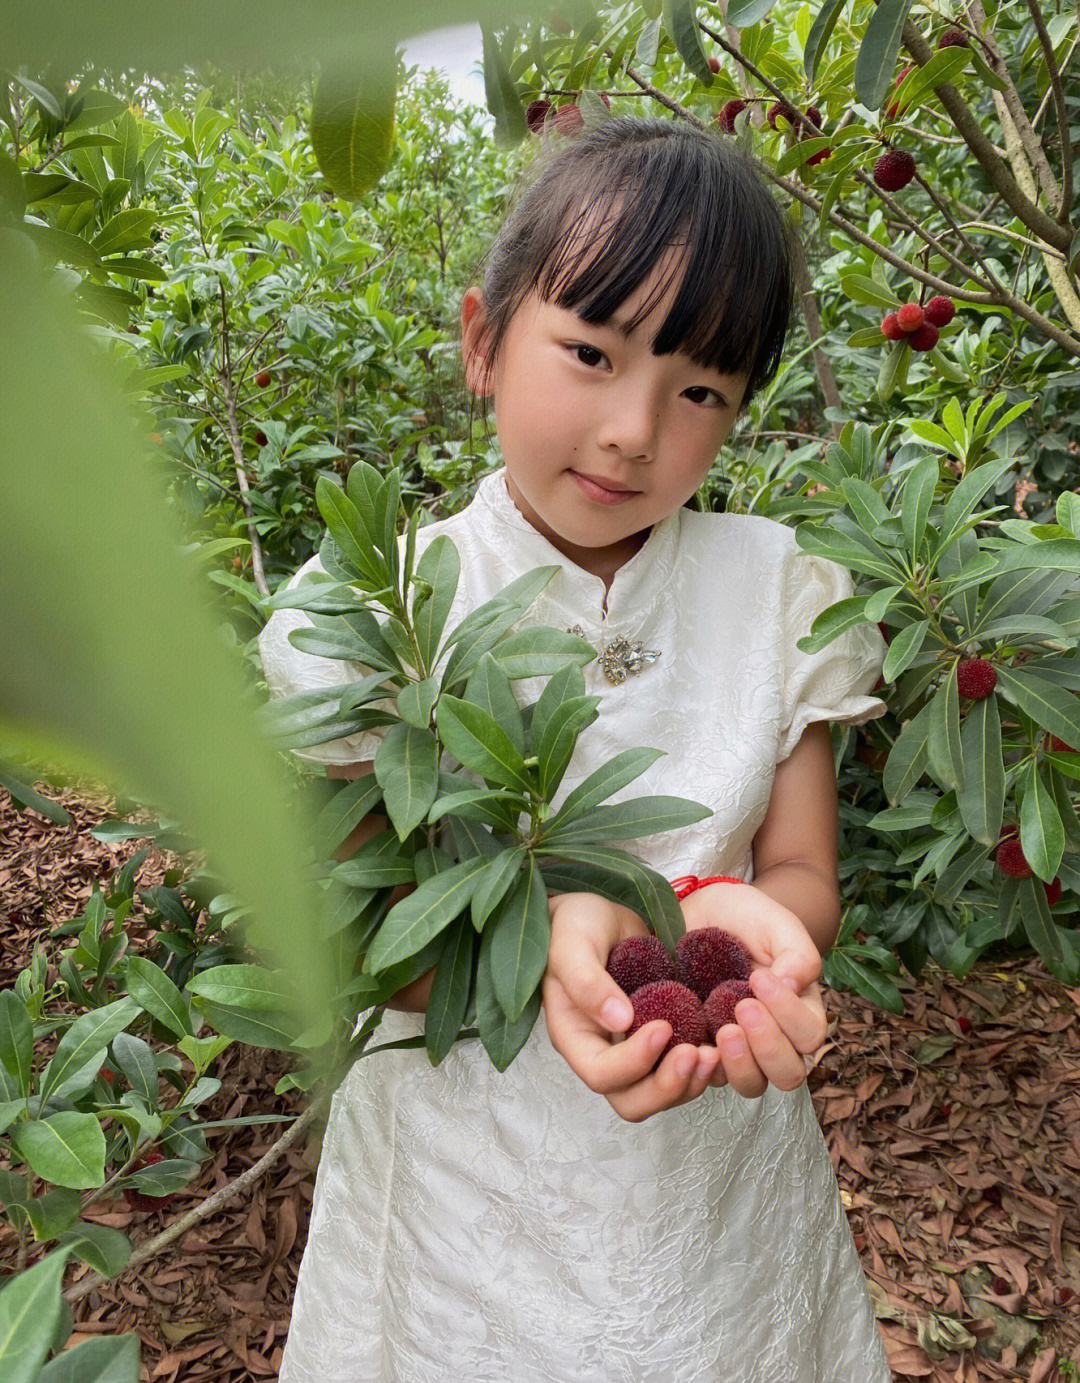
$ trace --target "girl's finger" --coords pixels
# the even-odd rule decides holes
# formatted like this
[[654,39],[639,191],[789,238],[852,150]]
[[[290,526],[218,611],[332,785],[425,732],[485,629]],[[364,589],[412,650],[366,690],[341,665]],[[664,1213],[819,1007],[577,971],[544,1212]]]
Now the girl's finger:
[[688,1098],[698,1067],[699,1049],[689,1044],[680,1044],[666,1054],[656,1071],[626,1089],[608,1095],[609,1102],[621,1117],[631,1122],[639,1122],[658,1112],[674,1107]]
[[811,987],[811,992],[803,996],[792,991],[786,983],[769,970],[759,969],[752,972],[749,982],[756,998],[760,1000],[784,1035],[798,1053],[807,1054],[814,1052],[825,1040],[827,1025],[823,1003],[816,985]]
[[765,1080],[782,1090],[790,1091],[802,1084],[806,1074],[804,1058],[792,1045],[766,1007],[755,999],[744,999],[736,1006],[735,1015],[738,1026],[742,1030],[752,1058]]
[[717,1032],[716,1043],[729,1085],[745,1098],[758,1098],[763,1095],[768,1083],[750,1051],[746,1036],[738,1024],[733,1023],[722,1026]]

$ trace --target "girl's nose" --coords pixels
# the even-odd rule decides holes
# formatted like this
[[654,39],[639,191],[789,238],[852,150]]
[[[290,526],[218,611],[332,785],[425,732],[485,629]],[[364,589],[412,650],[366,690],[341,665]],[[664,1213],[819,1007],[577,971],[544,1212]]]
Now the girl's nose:
[[654,458],[659,421],[659,410],[654,402],[645,395],[645,391],[626,390],[605,401],[605,413],[599,432],[598,441],[602,448],[616,450],[629,461],[648,462]]

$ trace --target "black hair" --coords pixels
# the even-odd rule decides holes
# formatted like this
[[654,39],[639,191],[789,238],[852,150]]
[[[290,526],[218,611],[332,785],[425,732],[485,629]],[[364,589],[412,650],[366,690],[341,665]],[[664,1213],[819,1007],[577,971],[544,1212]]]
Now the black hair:
[[[748,377],[739,415],[777,372],[795,302],[796,260],[802,253],[796,232],[752,160],[730,137],[674,118],[628,116],[610,117],[594,128],[572,136],[552,133],[518,188],[505,222],[477,268],[484,300],[484,331],[478,346],[485,376],[493,369],[508,326],[516,310],[532,291],[594,324],[604,323],[649,275],[671,246],[683,246],[685,267],[675,299],[651,345],[657,356],[682,351],[702,367]],[[653,302],[646,302],[628,325],[635,326],[650,311]],[[487,397],[481,405],[487,425]],[[592,226],[594,235],[575,233]]]

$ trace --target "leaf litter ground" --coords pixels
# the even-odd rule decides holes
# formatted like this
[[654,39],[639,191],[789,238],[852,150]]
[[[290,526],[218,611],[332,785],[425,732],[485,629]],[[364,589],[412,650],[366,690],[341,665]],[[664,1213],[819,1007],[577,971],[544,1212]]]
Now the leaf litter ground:
[[[826,1044],[813,1056],[809,1082],[872,1295],[895,1379],[966,1383],[1019,1378],[1029,1383],[1066,1383],[1080,1374],[1080,990],[1070,990],[1028,958],[983,959],[962,982],[933,967],[907,989],[902,1018],[875,1009],[854,994],[827,993],[830,1022]],[[235,1383],[277,1377],[306,1232],[319,1153],[318,1129],[239,1198],[140,1266],[92,1291],[76,1304],[72,1344],[95,1335],[135,1331],[140,1335],[145,1383]],[[0,988],[10,987],[46,932],[82,912],[92,892],[141,847],[139,841],[101,844],[87,831],[113,814],[111,799],[91,783],[74,780],[62,790],[38,785],[72,814],[71,826],[59,827],[34,812],[21,813],[0,789]],[[289,1125],[285,1123],[208,1130],[211,1157],[195,1183],[162,1212],[135,1212],[120,1199],[94,1203],[87,1217],[123,1230],[138,1246],[255,1163]],[[204,1121],[260,1114],[300,1115],[304,1106],[299,1092],[272,1093],[291,1058],[235,1045],[216,1063],[222,1089],[200,1109]],[[139,871],[138,887],[149,888],[181,861],[154,847]],[[0,1275],[14,1271],[17,1248],[14,1232],[0,1227]],[[134,950],[148,937],[138,900],[128,923]],[[46,941],[51,976],[71,937]],[[91,1271],[80,1263],[68,1275],[69,1286]]]

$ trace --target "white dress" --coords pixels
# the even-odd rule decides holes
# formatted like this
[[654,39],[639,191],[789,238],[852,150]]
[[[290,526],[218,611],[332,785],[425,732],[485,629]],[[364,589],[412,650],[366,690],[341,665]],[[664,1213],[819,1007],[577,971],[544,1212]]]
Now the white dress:
[[[433,1069],[424,1050],[387,1051],[355,1063],[332,1101],[279,1383],[887,1383],[890,1377],[867,1288],[807,1087],[746,1100],[726,1086],[636,1124],[625,1121],[552,1049],[542,1012],[527,1042],[505,1073],[496,1071],[478,1040],[462,1041]],[[562,566],[523,622],[580,627],[597,648],[623,633],[662,655],[617,687],[608,683],[597,660],[585,669],[587,692],[602,694],[599,719],[584,733],[554,804],[595,767],[628,746],[656,746],[666,754],[612,800],[666,793],[707,803],[715,815],[688,828],[624,844],[667,877],[721,873],[753,880],[752,840],[767,811],[775,768],[814,720],[859,724],[884,713],[886,703],[867,694],[880,673],[886,647],[875,625],[857,626],[813,657],[794,648],[818,611],[854,590],[847,569],[799,550],[790,528],[766,517],[678,511],[654,527],[642,549],[614,575],[604,616],[602,580],[565,560],[515,509],[500,470],[483,478],[468,509],[418,530],[417,556],[438,533],[449,534],[461,553],[462,575],[447,631],[469,610],[536,565]],[[287,643],[288,630],[309,622],[303,611],[275,612],[258,641],[272,695],[329,686],[363,675],[360,666],[304,654]],[[297,752],[316,764],[372,758],[379,739],[369,732]],[[425,1015],[387,1010],[373,1042],[421,1034]],[[540,679],[515,684],[522,703],[536,699]],[[300,572],[322,569],[316,556]]]

